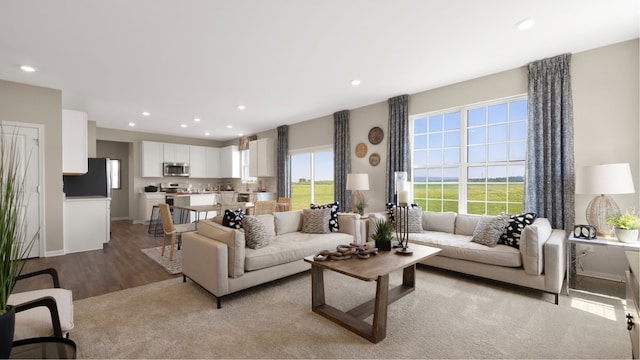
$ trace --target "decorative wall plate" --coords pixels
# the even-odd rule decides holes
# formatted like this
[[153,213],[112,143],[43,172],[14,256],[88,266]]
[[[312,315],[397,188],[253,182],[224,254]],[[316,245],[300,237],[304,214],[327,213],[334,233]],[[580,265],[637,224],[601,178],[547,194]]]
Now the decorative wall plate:
[[368,149],[367,150],[367,145],[364,143],[358,143],[355,149],[355,153],[358,158],[360,158],[364,157],[367,153]]
[[369,162],[371,166],[377,166],[380,162],[381,159],[379,154],[377,153],[372,153],[369,158]]
[[374,127],[369,131],[368,135],[368,139],[370,143],[375,145],[380,143],[383,140],[384,134],[383,130],[379,127]]

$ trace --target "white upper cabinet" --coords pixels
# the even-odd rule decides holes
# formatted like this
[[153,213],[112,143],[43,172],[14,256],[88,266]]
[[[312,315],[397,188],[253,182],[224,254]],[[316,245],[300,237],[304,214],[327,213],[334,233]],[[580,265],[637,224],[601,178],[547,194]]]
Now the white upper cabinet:
[[220,149],[212,147],[198,146],[192,146],[189,147],[190,169],[190,178],[216,178],[220,177]]
[[205,147],[206,169],[206,178],[217,178],[221,177],[220,165],[220,155],[221,151],[219,148],[209,147]]
[[88,170],[88,118],[87,114],[83,112],[63,109],[62,114],[62,133],[63,155],[63,174],[85,174]]
[[232,145],[220,149],[220,157],[219,168],[220,170],[219,177],[224,178],[240,178],[241,176],[240,151],[237,145]]
[[273,138],[264,138],[249,142],[250,159],[249,164],[249,175],[253,177],[266,177],[275,176],[275,142]]
[[163,149],[165,144],[157,142],[145,141],[141,141],[141,159],[142,157],[141,166],[141,177],[163,177]]
[[165,143],[163,147],[164,157],[164,162],[171,163],[190,163],[189,154],[189,145],[175,144]]

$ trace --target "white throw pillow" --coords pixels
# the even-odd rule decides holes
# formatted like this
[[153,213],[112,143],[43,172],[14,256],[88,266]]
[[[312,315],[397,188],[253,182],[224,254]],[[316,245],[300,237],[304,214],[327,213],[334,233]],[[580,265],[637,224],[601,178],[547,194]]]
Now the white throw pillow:
[[300,231],[302,224],[302,211],[297,211],[277,212],[273,214],[274,218],[275,228],[275,234],[280,235]]

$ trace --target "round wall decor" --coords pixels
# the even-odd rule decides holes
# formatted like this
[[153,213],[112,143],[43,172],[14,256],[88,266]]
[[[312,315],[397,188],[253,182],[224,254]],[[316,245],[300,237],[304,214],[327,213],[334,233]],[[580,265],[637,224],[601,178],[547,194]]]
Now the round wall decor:
[[367,145],[364,143],[358,143],[355,149],[355,153],[358,158],[360,158],[364,157],[367,153]]
[[377,153],[372,153],[369,158],[369,162],[371,166],[377,166],[380,162],[381,159],[379,154]]
[[379,127],[374,127],[369,131],[368,136],[368,138],[370,143],[375,145],[380,143],[383,140],[384,134],[383,130]]

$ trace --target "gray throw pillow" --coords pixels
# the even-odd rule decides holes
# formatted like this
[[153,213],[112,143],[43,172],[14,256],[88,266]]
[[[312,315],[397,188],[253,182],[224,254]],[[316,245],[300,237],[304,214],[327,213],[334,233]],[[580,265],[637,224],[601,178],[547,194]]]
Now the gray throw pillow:
[[242,220],[242,225],[244,229],[246,246],[252,249],[259,249],[269,245],[271,239],[267,234],[266,228],[263,222],[259,219],[254,216],[245,216]]
[[488,216],[483,216],[479,221],[474,231],[472,241],[487,246],[492,247],[496,246],[509,221],[509,215],[498,215],[494,217]]
[[323,209],[303,209],[303,217],[302,228],[301,232],[306,233],[322,234],[330,232],[329,225],[329,221],[331,217],[331,208],[325,208]]
[[[407,209],[408,221],[408,233],[423,233],[422,220],[422,211],[420,207],[412,207]],[[404,224],[404,217],[402,220],[399,215],[401,211],[403,215],[405,210],[406,209],[398,207],[393,208],[395,224],[394,228],[402,221]],[[400,230],[404,231],[404,229],[400,229]]]

